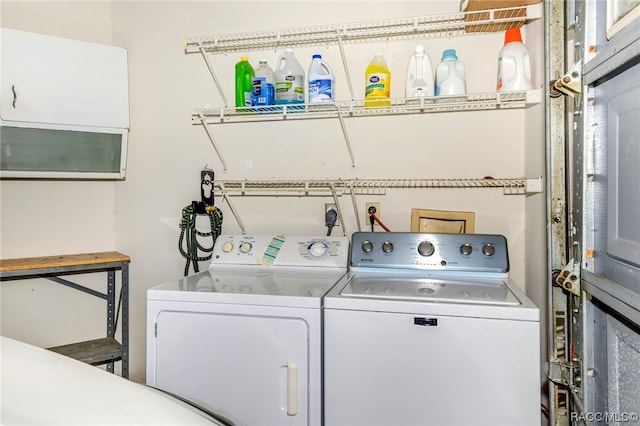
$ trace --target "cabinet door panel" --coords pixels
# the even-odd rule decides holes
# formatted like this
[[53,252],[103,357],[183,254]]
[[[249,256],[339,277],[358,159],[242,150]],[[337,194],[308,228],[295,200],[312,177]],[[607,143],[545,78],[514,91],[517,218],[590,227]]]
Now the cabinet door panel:
[[10,121],[103,127],[127,128],[129,120],[128,99],[127,55],[126,49],[121,48],[2,28],[1,39],[1,65],[0,119]]

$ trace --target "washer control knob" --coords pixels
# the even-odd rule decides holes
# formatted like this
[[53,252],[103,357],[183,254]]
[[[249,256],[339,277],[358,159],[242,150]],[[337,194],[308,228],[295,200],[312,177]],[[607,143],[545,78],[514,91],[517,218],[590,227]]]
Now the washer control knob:
[[369,253],[372,252],[373,248],[373,243],[367,240],[362,243],[362,249],[365,253]]
[[384,253],[389,253],[393,251],[393,247],[394,248],[392,243],[388,241],[387,241],[382,244],[382,249]]
[[427,257],[433,255],[435,248],[433,244],[429,241],[422,241],[418,246],[418,253],[422,256]]
[[490,256],[494,255],[495,251],[495,247],[491,244],[485,244],[482,249],[482,253],[486,256]]
[[327,247],[325,243],[321,242],[313,242],[309,247],[309,252],[312,256],[316,257],[320,257],[324,255],[327,251]]
[[243,253],[248,253],[252,248],[252,246],[250,242],[245,241],[239,244],[239,250]]
[[234,246],[233,247],[233,243],[230,241],[225,241],[222,246],[222,251],[226,253],[228,253],[232,251]]
[[469,255],[471,254],[473,250],[471,245],[466,243],[460,246],[460,253],[464,255]]

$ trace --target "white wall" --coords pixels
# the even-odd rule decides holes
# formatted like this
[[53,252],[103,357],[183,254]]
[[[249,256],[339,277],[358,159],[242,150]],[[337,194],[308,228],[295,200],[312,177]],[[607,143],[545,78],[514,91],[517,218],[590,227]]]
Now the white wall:
[[[115,221],[115,186],[114,182],[50,181],[35,181],[3,180],[0,184],[0,250],[2,258],[24,257],[114,250],[116,246]],[[105,316],[97,316],[95,312],[107,312],[102,300],[41,280],[20,280],[1,283],[1,333],[43,346],[52,346],[99,337],[105,330]],[[111,3],[104,2],[3,1],[0,5],[0,24],[4,27],[111,45]],[[104,289],[104,277],[92,276],[83,277],[82,282],[91,287]]]
[[[423,1],[349,2],[310,1],[113,2],[108,7],[82,1],[61,9],[79,21],[76,34],[66,34],[71,23],[53,28],[55,34],[96,41],[84,14],[92,7],[101,12],[97,28],[110,27],[111,35],[99,40],[129,49],[131,123],[127,178],[124,182],[45,182],[50,191],[70,198],[72,206],[79,207],[84,198],[100,190],[103,210],[94,216],[63,215],[68,207],[59,207],[60,214],[44,218],[34,212],[24,215],[20,210],[34,199],[39,182],[2,182],[2,241],[3,257],[47,254],[58,249],[68,252],[116,249],[131,256],[131,378],[144,381],[146,289],[181,276],[184,262],[177,249],[181,208],[199,197],[199,171],[206,165],[215,170],[217,179],[405,178],[514,177],[525,176],[525,112],[521,110],[352,119],[347,122],[357,164],[352,168],[338,123],[330,120],[224,125],[213,129],[230,169],[225,173],[201,126],[192,126],[190,118],[194,108],[223,104],[201,56],[183,53],[183,37],[190,36],[263,30],[455,12],[458,0]],[[381,202],[382,218],[393,231],[409,231],[411,207],[476,211],[476,232],[505,234],[509,240],[513,279],[525,288],[525,196],[503,195],[501,190],[431,190],[389,190],[386,195],[358,196],[358,207],[362,217],[366,200]],[[325,233],[323,207],[328,198],[270,198],[249,197],[233,199],[248,232]],[[469,92],[494,91],[497,53],[502,45],[502,33],[453,39],[422,40],[435,68],[444,49],[455,48],[466,66]],[[363,97],[363,71],[375,52],[383,52],[393,74],[392,96],[401,98],[407,62],[417,41],[350,45],[346,49],[356,97]],[[313,53],[321,53],[337,72],[337,99],[345,100],[348,96],[338,48],[324,46],[295,49],[296,56],[306,69]],[[27,4],[2,3],[3,26],[26,20],[32,32],[52,27],[32,18]],[[233,97],[233,66],[240,56],[233,54],[212,57],[228,97]],[[340,198],[348,235],[357,229],[350,198]],[[252,63],[264,57],[273,65],[282,51],[247,52]],[[240,232],[226,204],[221,205],[225,217],[223,233]],[[54,247],[62,228],[74,229],[66,245]],[[14,323],[9,331],[15,335],[34,335],[31,326],[19,327]],[[26,312],[44,308],[21,302]],[[527,170],[529,176],[541,175],[543,170]],[[531,225],[543,233],[544,222]],[[3,310],[10,303],[3,298]],[[13,12],[8,19],[4,9]]]

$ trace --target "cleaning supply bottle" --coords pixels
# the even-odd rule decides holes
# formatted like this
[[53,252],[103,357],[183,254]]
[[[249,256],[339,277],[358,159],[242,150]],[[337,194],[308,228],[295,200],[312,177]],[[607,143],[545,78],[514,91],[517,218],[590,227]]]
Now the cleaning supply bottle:
[[410,58],[407,73],[405,93],[405,98],[417,98],[429,96],[434,96],[434,87],[433,72],[429,55],[424,50],[423,45],[418,45]]
[[366,69],[365,74],[365,98],[364,105],[366,108],[387,107],[391,105],[390,99],[391,79],[391,74],[386,62],[381,53],[376,53],[374,57]]
[[309,68],[308,75],[309,86],[308,87],[308,104],[314,104],[331,103],[334,99],[334,83],[335,79],[332,69],[327,62],[323,60],[320,54],[314,54]]
[[260,60],[258,66],[255,70],[253,80],[252,105],[255,110],[263,112],[268,112],[269,108],[263,108],[275,104],[275,77],[274,72],[266,60]]
[[280,56],[277,62],[275,73],[275,86],[276,90],[275,97],[275,105],[299,105],[291,108],[293,109],[304,109],[305,97],[304,89],[305,87],[305,72],[297,60],[294,56],[292,49],[287,48],[284,52],[284,55]]
[[466,94],[466,80],[464,64],[458,58],[455,49],[448,49],[443,52],[441,61],[436,68],[435,79],[435,96],[448,95],[462,95]]
[[253,68],[248,61],[248,56],[242,56],[240,61],[235,66],[235,107],[244,107],[251,106],[252,86],[252,82],[254,74]]
[[529,90],[533,88],[531,81],[531,70],[529,53],[527,48],[522,42],[521,32],[519,28],[514,28],[506,31],[504,45],[499,53],[498,62],[497,91],[518,91]]

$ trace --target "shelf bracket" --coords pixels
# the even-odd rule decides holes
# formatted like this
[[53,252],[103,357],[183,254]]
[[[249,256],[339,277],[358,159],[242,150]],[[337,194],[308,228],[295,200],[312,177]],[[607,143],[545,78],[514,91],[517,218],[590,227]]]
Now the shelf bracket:
[[206,53],[205,47],[200,44],[199,49],[200,52],[214,81],[219,92],[223,100],[224,106],[228,108],[228,99],[225,94],[221,84],[218,79],[214,69]]
[[348,85],[351,100],[355,99],[354,97],[354,93],[352,85],[352,79],[351,79],[344,49],[343,40],[342,36],[339,35],[337,38],[337,41],[341,56],[342,63],[345,73],[346,78]]
[[331,191],[335,206],[336,206],[339,223],[342,223],[343,235],[346,236],[346,227],[345,222],[343,218],[342,212],[338,199],[335,187],[336,186],[332,183],[330,186]]
[[357,228],[358,232],[362,231],[360,222],[359,217],[360,217],[357,206],[356,195],[354,190],[353,187],[350,187],[350,194],[352,202],[354,212],[356,219]]
[[218,146],[212,133],[208,126],[205,114],[200,114],[199,118],[202,125],[205,130],[210,141],[213,146],[216,153],[220,160],[223,167],[224,172],[228,171],[227,165]]
[[339,111],[338,116],[338,117],[343,135],[347,148],[350,158],[352,167],[355,167],[355,161],[350,141],[343,114]]
[[241,230],[241,234],[246,234],[246,230],[242,221],[240,218],[225,189],[224,184],[220,183],[220,185],[219,183],[224,201],[226,201],[233,215]]

